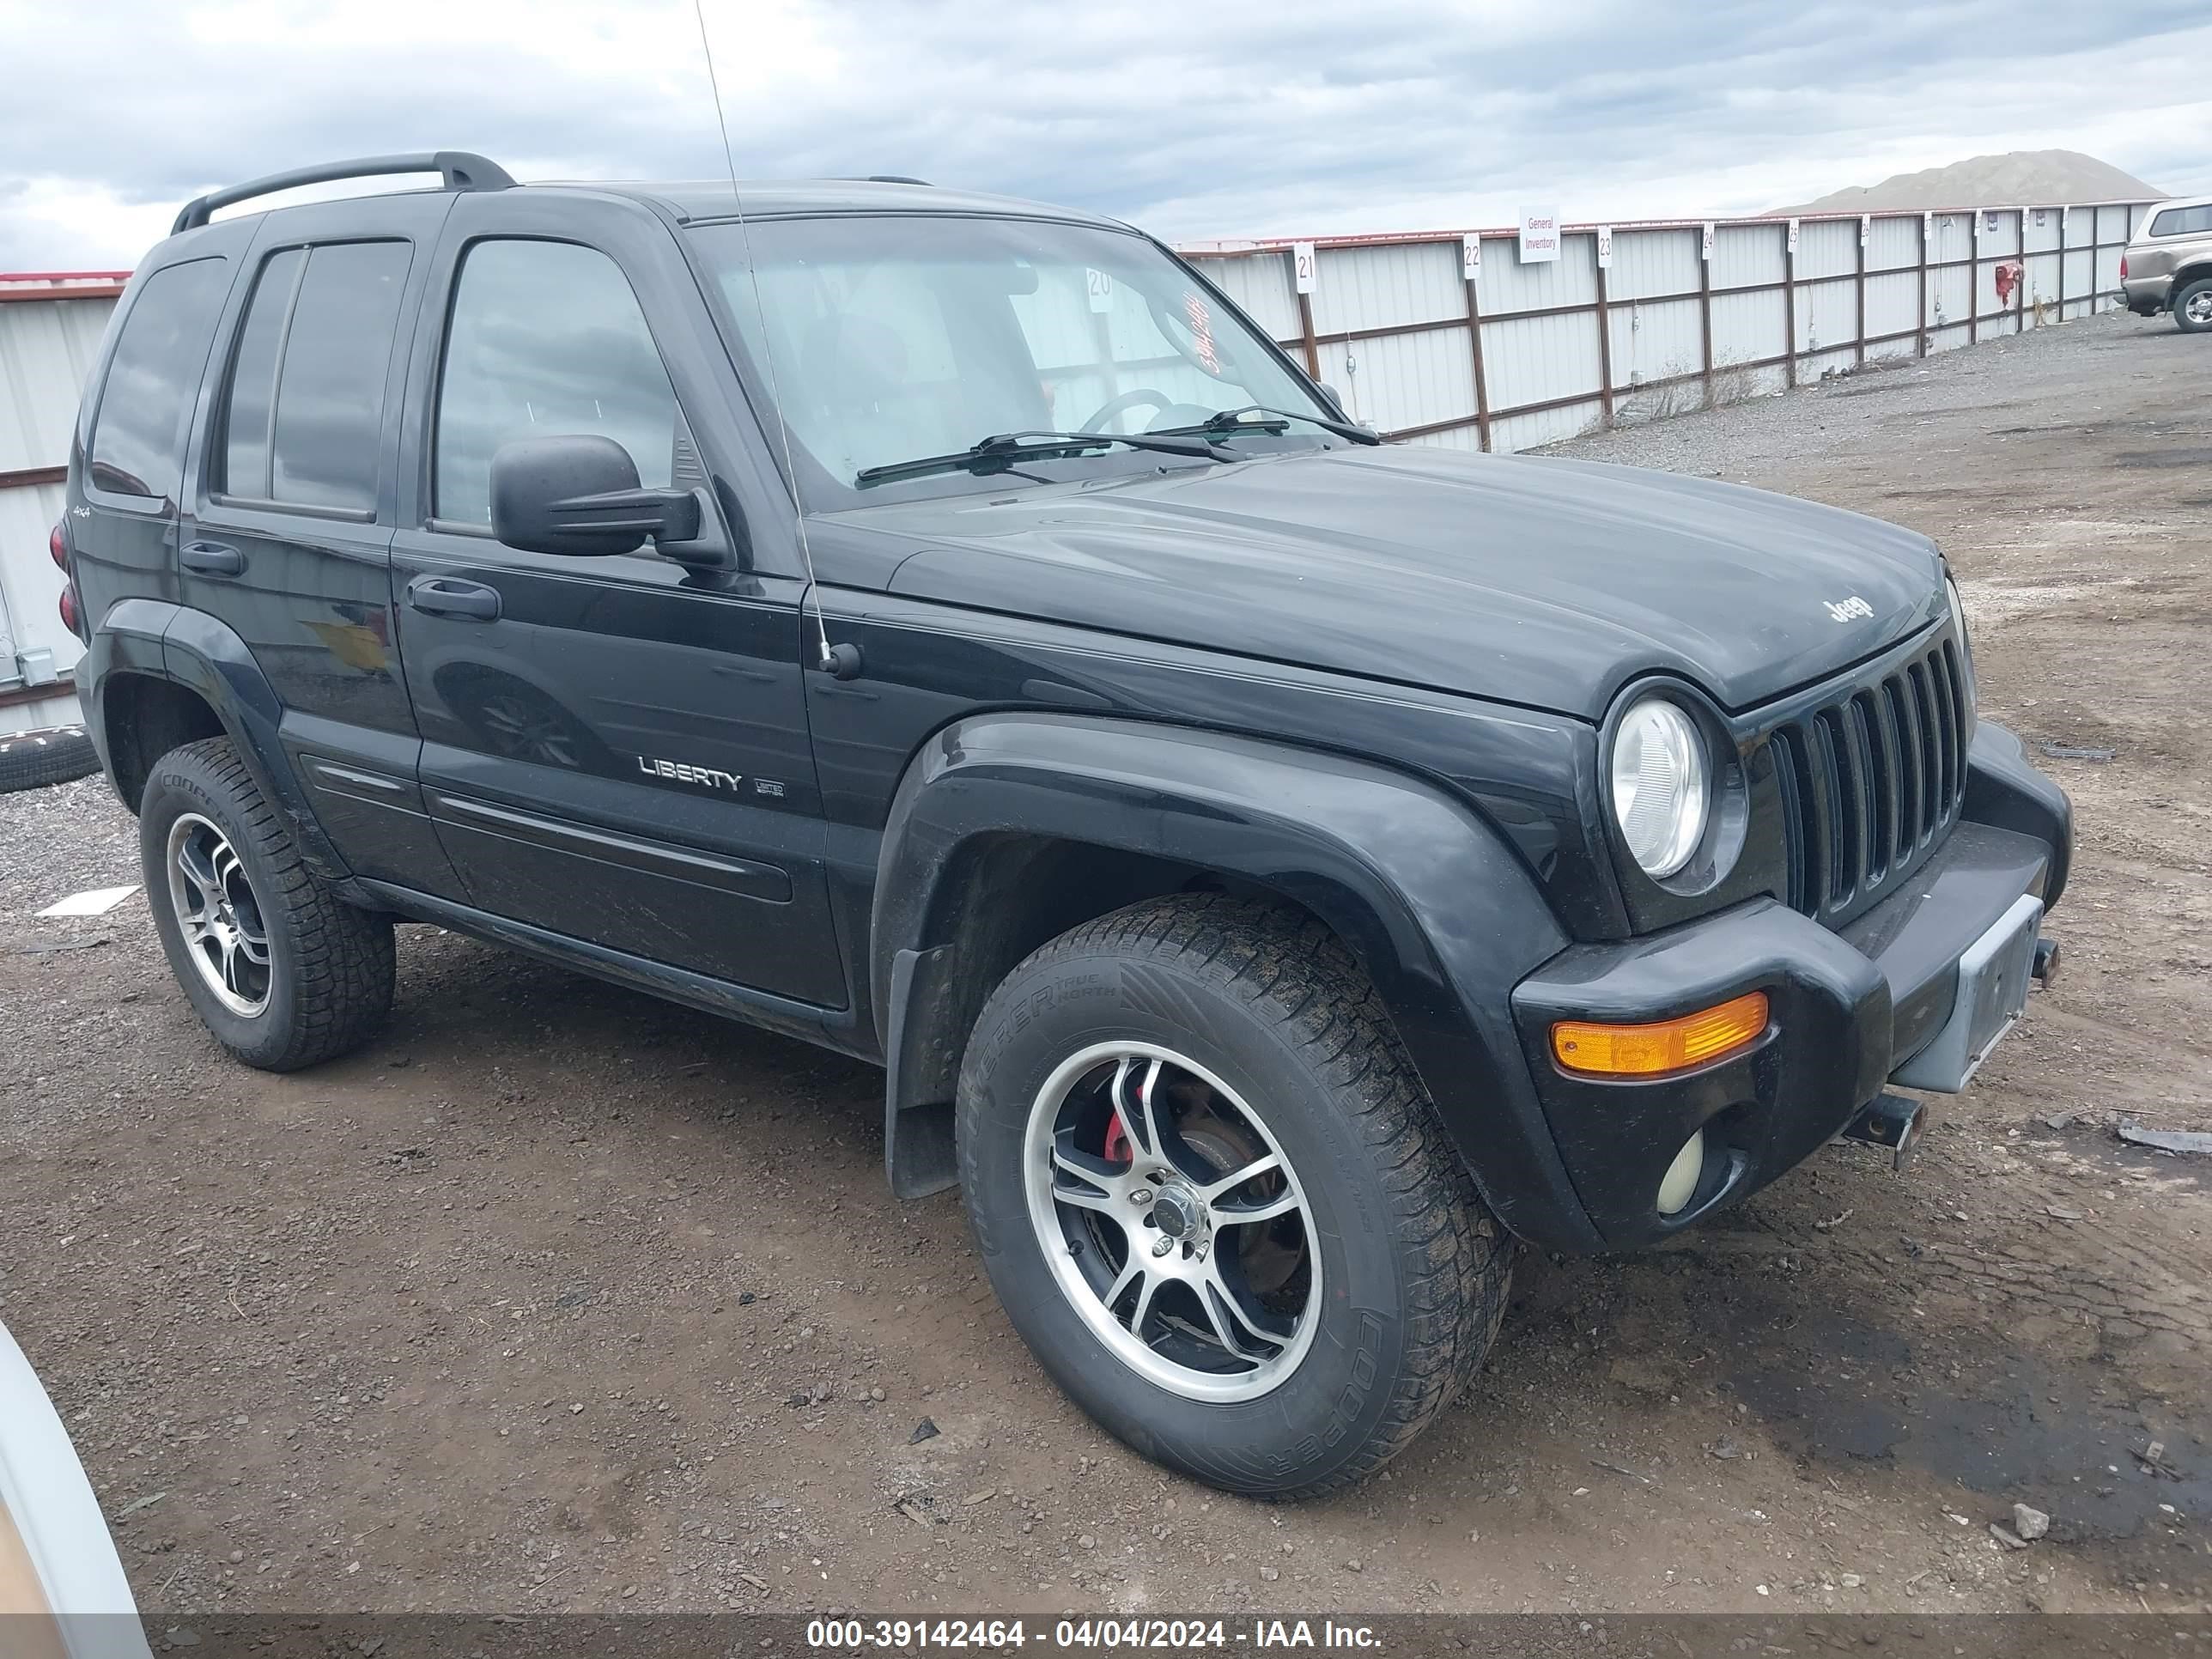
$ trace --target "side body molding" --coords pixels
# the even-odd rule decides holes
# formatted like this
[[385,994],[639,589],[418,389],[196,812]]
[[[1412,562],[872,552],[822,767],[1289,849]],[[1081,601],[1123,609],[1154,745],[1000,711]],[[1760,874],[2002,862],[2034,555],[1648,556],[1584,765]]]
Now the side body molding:
[[931,738],[910,765],[893,800],[883,843],[872,927],[870,971],[887,1066],[887,1159],[895,1188],[910,1196],[953,1182],[951,1107],[967,1033],[990,988],[975,970],[977,926],[988,936],[990,894],[971,890],[973,861],[1009,842],[1061,842],[1166,860],[1272,891],[1314,912],[1346,940],[1371,976],[1476,1183],[1503,1223],[1526,1238],[1565,1249],[1594,1249],[1599,1243],[1572,1190],[1522,1063],[1510,1012],[1513,984],[1569,943],[1516,854],[1474,811],[1416,778],[1366,763],[1261,740],[1136,721],[1012,712],[962,720]]

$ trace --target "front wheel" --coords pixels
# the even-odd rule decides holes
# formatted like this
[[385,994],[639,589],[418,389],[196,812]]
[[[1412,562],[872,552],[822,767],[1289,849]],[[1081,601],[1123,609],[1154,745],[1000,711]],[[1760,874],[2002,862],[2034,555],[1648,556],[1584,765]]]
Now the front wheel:
[[1504,1306],[1512,1248],[1480,1203],[1373,992],[1343,945],[1304,914],[1213,894],[1151,902],[1082,926],[1038,951],[998,987],[972,1035],[960,1085],[957,1123],[964,1195],[988,1269],[1012,1322],[1047,1370],[1100,1424],[1146,1455],[1223,1489],[1272,1498],[1322,1492],[1356,1481],[1395,1455],[1465,1383],[1489,1344]]

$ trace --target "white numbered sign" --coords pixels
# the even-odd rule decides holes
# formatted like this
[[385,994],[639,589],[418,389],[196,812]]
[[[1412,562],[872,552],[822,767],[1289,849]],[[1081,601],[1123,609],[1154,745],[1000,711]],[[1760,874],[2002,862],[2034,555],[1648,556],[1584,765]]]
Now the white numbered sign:
[[1311,294],[1316,287],[1316,255],[1314,243],[1300,242],[1293,245],[1292,250],[1295,289],[1297,294]]
[[1701,259],[1709,262],[1712,259],[1715,238],[1715,224],[1707,221],[1702,226]]
[[1599,226],[1595,233],[1595,249],[1597,266],[1601,269],[1609,269],[1612,263],[1613,246],[1613,228],[1609,226]]
[[1462,271],[1464,281],[1474,282],[1480,278],[1481,268],[1481,240],[1479,234],[1466,234],[1462,239]]
[[1095,313],[1108,313],[1112,310],[1114,295],[1113,280],[1109,273],[1093,269],[1086,269],[1086,283],[1089,309]]

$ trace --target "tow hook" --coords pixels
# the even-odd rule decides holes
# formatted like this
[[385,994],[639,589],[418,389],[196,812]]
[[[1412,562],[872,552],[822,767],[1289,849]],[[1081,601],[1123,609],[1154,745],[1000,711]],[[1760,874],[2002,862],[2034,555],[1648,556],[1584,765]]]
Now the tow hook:
[[1864,1108],[1842,1132],[1843,1138],[1891,1149],[1893,1154],[1893,1169],[1901,1169],[1905,1158],[1925,1128],[1927,1109],[1925,1104],[1893,1093],[1884,1092]]
[[2059,943],[2054,939],[2039,937],[2034,946],[2031,971],[2032,976],[2048,990],[2055,985],[2062,965]]

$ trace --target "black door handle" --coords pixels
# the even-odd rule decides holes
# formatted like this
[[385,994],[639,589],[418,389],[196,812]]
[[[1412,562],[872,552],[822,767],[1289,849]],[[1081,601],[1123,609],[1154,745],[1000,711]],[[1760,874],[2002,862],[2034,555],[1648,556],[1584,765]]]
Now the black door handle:
[[198,541],[183,545],[179,553],[180,562],[187,568],[207,574],[232,575],[241,574],[246,567],[245,556],[237,548],[217,543]]
[[412,607],[430,614],[488,621],[496,620],[501,613],[500,592],[489,586],[451,577],[421,575],[410,581],[406,593]]

